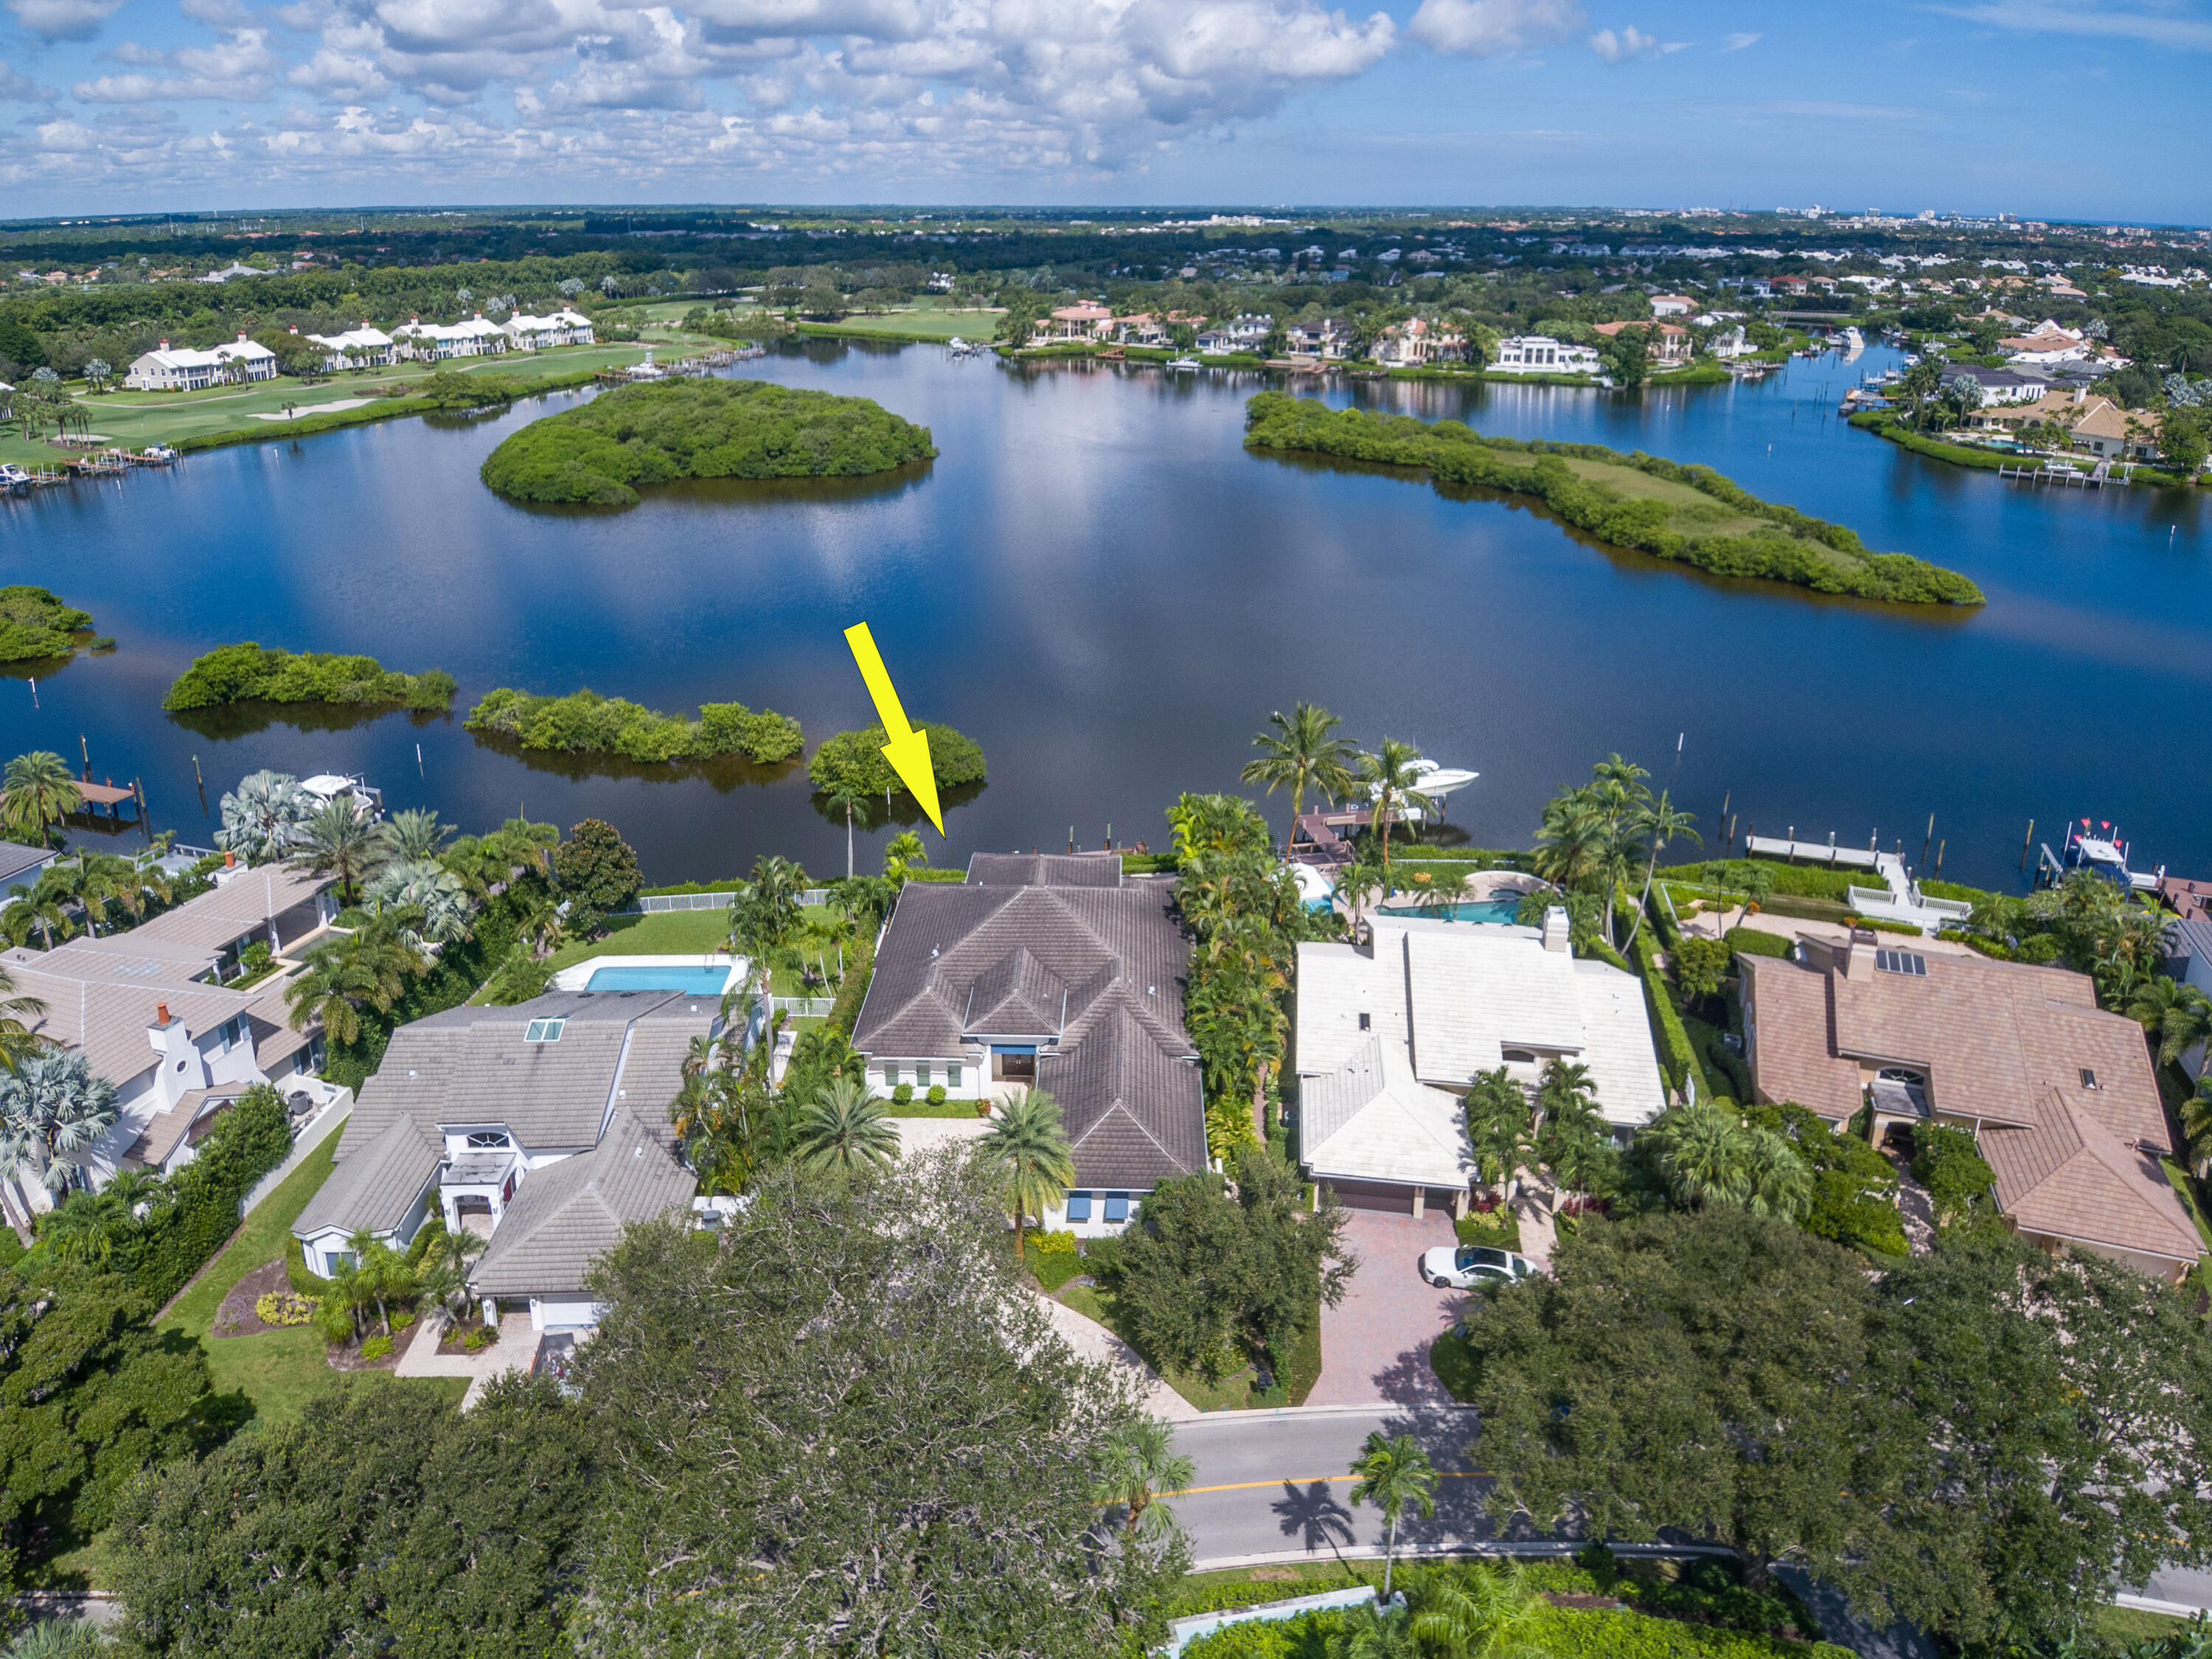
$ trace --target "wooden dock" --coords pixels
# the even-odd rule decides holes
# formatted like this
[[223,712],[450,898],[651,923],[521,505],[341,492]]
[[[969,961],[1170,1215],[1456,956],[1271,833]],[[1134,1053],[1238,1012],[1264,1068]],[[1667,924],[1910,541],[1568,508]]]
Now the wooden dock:
[[1778,838],[1748,836],[1745,841],[1747,856],[1760,856],[1840,867],[1877,869],[1879,854],[1873,850]]
[[2035,468],[2000,466],[1999,476],[2003,478],[2041,483],[2048,483],[2063,487],[2100,488],[2112,481],[2108,464],[2101,461],[2091,472],[2084,473],[2074,467],[2059,464],[2047,464]]

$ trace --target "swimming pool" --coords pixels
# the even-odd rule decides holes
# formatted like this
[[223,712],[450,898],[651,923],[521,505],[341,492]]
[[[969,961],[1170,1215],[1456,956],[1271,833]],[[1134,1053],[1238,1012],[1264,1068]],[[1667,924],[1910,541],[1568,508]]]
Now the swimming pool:
[[1462,902],[1442,908],[1424,908],[1411,905],[1386,905],[1380,908],[1384,915],[1466,921],[1480,924],[1513,924],[1522,899],[1518,895],[1486,900]]
[[732,969],[722,965],[688,966],[672,964],[609,966],[594,970],[582,988],[591,992],[639,990],[665,990],[720,997]]

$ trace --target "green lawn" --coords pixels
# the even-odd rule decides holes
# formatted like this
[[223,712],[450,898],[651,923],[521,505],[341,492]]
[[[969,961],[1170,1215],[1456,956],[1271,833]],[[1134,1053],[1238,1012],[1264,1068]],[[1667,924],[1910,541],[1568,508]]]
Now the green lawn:
[[[282,437],[288,424],[283,421],[258,422],[253,416],[280,412],[289,405],[307,413],[332,404],[403,395],[436,368],[531,380],[642,362],[647,344],[627,343],[508,354],[459,363],[409,362],[386,369],[349,372],[312,386],[291,376],[246,386],[222,386],[202,392],[165,393],[126,390],[79,397],[77,402],[89,413],[92,432],[131,449],[224,431],[266,425],[272,439]],[[29,465],[58,465],[77,450],[57,448],[44,441],[27,444],[17,433],[14,437],[0,435],[0,459]]]
[[643,916],[610,917],[605,938],[565,945],[548,959],[549,970],[555,972],[600,955],[708,954],[721,951],[726,945],[730,927],[727,911],[718,909],[659,913]]
[[969,340],[989,341],[1002,312],[993,309],[963,310],[927,307],[872,315],[856,315],[845,318],[835,325],[839,332],[906,336],[921,335],[946,341],[957,336]]
[[[280,1424],[296,1417],[311,1397],[330,1385],[337,1376],[326,1363],[322,1339],[309,1328],[292,1329],[237,1338],[211,1338],[209,1334],[223,1299],[238,1281],[257,1268],[284,1256],[292,1224],[331,1172],[339,1135],[327,1139],[254,1211],[210,1267],[172,1307],[160,1326],[203,1341],[217,1392],[242,1392],[252,1401],[258,1424]],[[393,1385],[422,1389],[449,1403],[457,1403],[466,1389],[466,1378],[410,1379]]]

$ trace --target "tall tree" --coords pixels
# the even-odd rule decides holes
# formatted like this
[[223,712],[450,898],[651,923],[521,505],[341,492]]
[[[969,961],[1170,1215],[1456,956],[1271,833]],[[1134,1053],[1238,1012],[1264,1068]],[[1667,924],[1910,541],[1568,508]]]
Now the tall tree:
[[1501,1066],[1492,1071],[1475,1074],[1463,1105],[1476,1180],[1504,1194],[1531,1147],[1532,1109],[1524,1088]]
[[592,1557],[574,1604],[575,1651],[590,1656],[687,1652],[785,1656],[846,1650],[900,1655],[974,1653],[1014,1646],[1036,1659],[1086,1659],[1148,1634],[1152,1603],[1188,1559],[1178,1545],[1127,1537],[1102,1545],[1098,1486],[1137,1407],[1125,1381],[1072,1352],[1004,1262],[1001,1173],[980,1158],[937,1152],[903,1160],[896,1172],[828,1180],[786,1165],[763,1174],[756,1202],[732,1218],[711,1251],[676,1222],[634,1228],[592,1279],[607,1314],[575,1364],[585,1401],[608,1431],[605,1473],[592,1488]]
[[4,966],[0,966],[0,1067],[12,1068],[42,1045],[34,1028],[46,1011],[46,1004],[40,998],[17,994],[17,987]]
[[1300,701],[1288,716],[1277,710],[1268,716],[1273,730],[1255,735],[1252,744],[1262,751],[1261,757],[1247,763],[1240,775],[1241,782],[1266,785],[1270,796],[1279,785],[1290,788],[1293,819],[1301,814],[1308,789],[1331,801],[1346,797],[1356,785],[1352,768],[1357,756],[1351,743],[1331,735],[1342,723],[1340,718],[1317,706]]
[[340,795],[325,802],[299,827],[289,860],[293,866],[337,878],[342,903],[350,905],[362,880],[382,866],[389,856],[390,843],[349,797]]
[[1194,1461],[1176,1450],[1174,1426],[1163,1419],[1145,1413],[1130,1419],[1109,1440],[1097,1494],[1098,1501],[1123,1509],[1125,1529],[1152,1538],[1162,1537],[1175,1527],[1174,1519],[1160,1498],[1188,1486],[1196,1474]]
[[94,1073],[83,1052],[48,1048],[25,1056],[9,1071],[0,1072],[0,1174],[57,1194],[88,1184],[83,1162],[119,1121],[114,1085]]
[[1360,1454],[1352,1463],[1351,1473],[1358,1478],[1350,1495],[1353,1506],[1370,1501],[1381,1509],[1388,1522],[1382,1600],[1389,1600],[1395,1545],[1402,1512],[1410,1504],[1425,1517],[1435,1514],[1435,1491],[1438,1477],[1432,1461],[1413,1435],[1389,1436],[1379,1429],[1370,1432]]
[[896,1159],[900,1144],[899,1132],[888,1118],[884,1103],[864,1085],[842,1076],[829,1081],[801,1114],[797,1128],[796,1154],[810,1170],[838,1169],[850,1170],[861,1166],[883,1167]]
[[300,832],[316,809],[315,799],[301,789],[295,777],[264,769],[243,777],[234,791],[226,792],[219,801],[222,826],[214,836],[217,847],[231,851],[249,863],[267,862],[288,857],[295,850]]
[[1431,799],[1419,789],[1420,751],[1414,744],[1385,737],[1375,753],[1362,756],[1357,780],[1369,788],[1373,804],[1371,826],[1380,836],[1386,878],[1389,863],[1389,834],[1392,819],[1397,813],[1421,811],[1431,805]]
[[51,829],[82,805],[82,794],[64,759],[53,751],[34,750],[12,757],[0,773],[0,820],[11,834],[27,842],[34,839],[41,848],[52,846]]
[[1659,856],[1672,842],[1686,838],[1702,848],[1702,837],[1694,827],[1696,815],[1672,807],[1667,791],[1662,790],[1656,801],[1647,803],[1637,811],[1631,825],[1632,832],[1646,840],[1649,847],[1647,866],[1635,917],[1623,947],[1624,952],[1632,946],[1646,914]]
[[978,1145],[985,1156],[1002,1168],[1015,1231],[1018,1260],[1023,1255],[1024,1217],[1035,1213],[1041,1222],[1045,1211],[1064,1203],[1066,1190],[1077,1175],[1059,1103],[1045,1091],[1031,1088],[1015,1091],[998,1104]]
[[379,918],[362,928],[317,945],[307,957],[303,971],[285,982],[284,992],[294,1028],[303,1031],[318,1020],[332,1042],[349,1046],[361,1039],[365,1009],[386,1014],[397,1004],[409,976],[422,975],[428,964],[398,937],[397,927],[388,918]]
[[847,830],[848,843],[847,878],[851,879],[854,875],[854,822],[855,812],[865,814],[874,799],[872,794],[859,788],[851,781],[842,781],[833,784],[817,798],[826,811],[842,813]]

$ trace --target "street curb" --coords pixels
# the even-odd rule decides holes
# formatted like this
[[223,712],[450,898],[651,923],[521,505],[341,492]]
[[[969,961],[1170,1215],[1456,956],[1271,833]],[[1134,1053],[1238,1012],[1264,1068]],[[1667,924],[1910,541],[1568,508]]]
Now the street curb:
[[[1397,1559],[1508,1557],[1553,1558],[1571,1557],[1587,1547],[1586,1543],[1530,1541],[1487,1544],[1401,1545],[1395,1553]],[[1189,1571],[1196,1572],[1285,1564],[1310,1563],[1330,1558],[1346,1559],[1382,1559],[1385,1552],[1380,1546],[1358,1545],[1322,1552],[1281,1551],[1194,1560]],[[1615,1543],[1611,1548],[1615,1556],[1664,1559],[1735,1555],[1728,1547],[1714,1546]]]
[[2113,1596],[2113,1603],[2119,1607],[2185,1619],[2205,1613],[2212,1617],[2212,1610],[2191,1604],[2173,1602],[2123,1592]]
[[1418,1415],[1427,1413],[1474,1413],[1476,1407],[1459,1402],[1425,1402],[1409,1405],[1387,1401],[1368,1403],[1208,1412],[1178,1424],[1178,1430],[1218,1423],[1250,1422],[1284,1419],[1301,1419],[1395,1414]]

